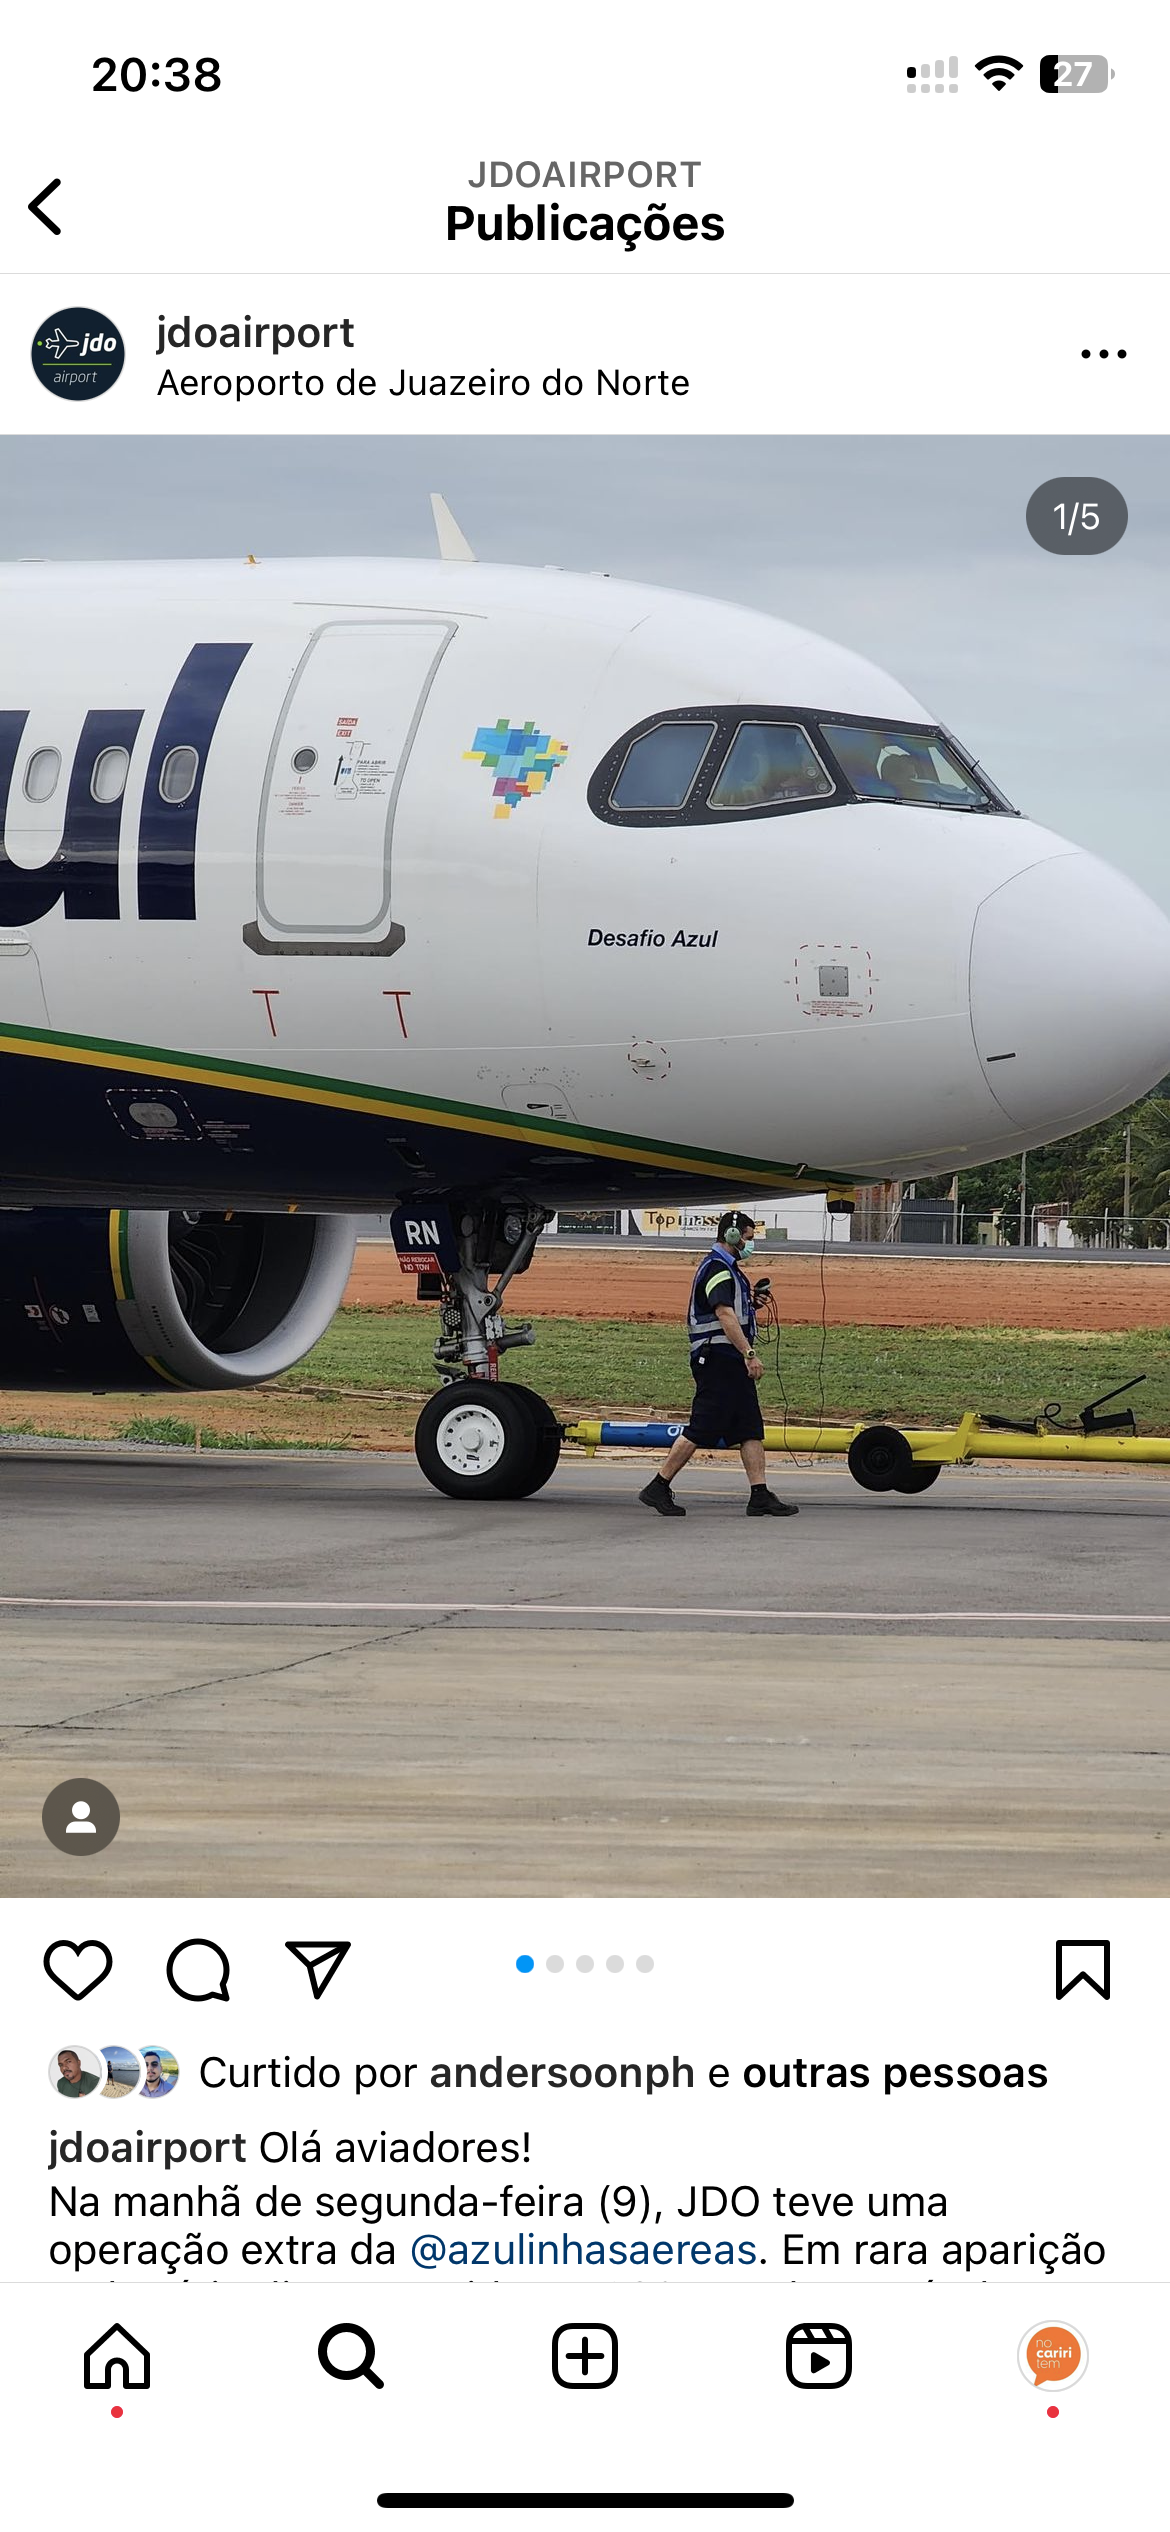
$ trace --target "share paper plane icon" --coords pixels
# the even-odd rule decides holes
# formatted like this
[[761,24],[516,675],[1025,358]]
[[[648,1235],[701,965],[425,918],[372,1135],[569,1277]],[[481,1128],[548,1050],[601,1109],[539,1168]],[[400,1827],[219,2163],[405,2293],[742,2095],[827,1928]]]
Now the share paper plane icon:
[[319,2001],[351,1947],[349,1940],[331,1942],[319,1941],[288,1941],[285,1946],[307,1970],[314,1999]]

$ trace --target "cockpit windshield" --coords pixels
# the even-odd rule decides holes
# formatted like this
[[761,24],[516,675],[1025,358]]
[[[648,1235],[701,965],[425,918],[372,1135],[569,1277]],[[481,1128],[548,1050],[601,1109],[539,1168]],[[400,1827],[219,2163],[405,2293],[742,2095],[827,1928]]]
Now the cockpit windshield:
[[600,819],[629,826],[723,825],[726,829],[737,819],[781,818],[855,803],[890,802],[997,815],[1015,815],[1010,803],[951,733],[934,725],[887,725],[878,720],[834,718],[818,707],[721,703],[661,711],[618,737],[589,779],[589,807]]
[[821,728],[857,797],[952,809],[986,811],[999,805],[939,734],[894,727],[877,727],[821,720]]

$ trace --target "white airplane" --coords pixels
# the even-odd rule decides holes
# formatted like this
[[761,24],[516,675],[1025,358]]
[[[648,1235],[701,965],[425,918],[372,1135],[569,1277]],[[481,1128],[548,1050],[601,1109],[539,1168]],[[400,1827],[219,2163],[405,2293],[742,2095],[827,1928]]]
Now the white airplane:
[[543,1399],[495,1376],[502,1353],[531,1334],[504,1324],[502,1294],[559,1204],[726,1201],[965,1168],[1108,1117],[1170,1068],[1170,923],[1118,872],[1018,813],[959,741],[882,669],[794,626],[737,607],[610,579],[477,564],[439,502],[440,559],[12,565],[0,572],[0,1056],[0,1381],[59,1388],[238,1387],[280,1375],[318,1340],[342,1300],[361,1214],[395,1207],[398,1249],[441,1305],[440,1385],[415,1435],[423,1470],[444,1491],[489,1497],[533,1492],[556,1465],[560,1429]]

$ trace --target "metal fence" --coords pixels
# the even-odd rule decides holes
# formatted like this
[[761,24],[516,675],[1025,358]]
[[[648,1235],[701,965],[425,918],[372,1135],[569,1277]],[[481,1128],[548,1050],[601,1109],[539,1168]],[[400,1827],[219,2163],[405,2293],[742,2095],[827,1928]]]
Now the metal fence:
[[[876,1191],[864,1190],[855,1215],[832,1225],[837,1239],[845,1235],[851,1248],[933,1247],[940,1249],[1022,1250],[1035,1257],[1055,1253],[1170,1251],[1170,1215],[1125,1215],[1120,1211],[1099,1214],[1069,1213],[1050,1203],[1036,1203],[1021,1212],[1016,1202],[989,1211],[968,1207],[960,1198],[925,1199],[907,1195],[873,1202]],[[559,1235],[571,1239],[598,1237],[603,1239],[680,1237],[678,1216],[644,1211],[638,1214],[600,1208],[561,1212],[556,1227]],[[821,1227],[816,1223],[785,1234],[761,1227],[757,1244],[770,1247],[786,1236],[806,1245],[820,1241]]]
[[960,1201],[907,1199],[892,1206],[884,1220],[870,1214],[863,1224],[854,1223],[851,1244],[869,1247],[907,1245],[978,1249],[1026,1249],[1030,1254],[1170,1250],[1170,1216],[1146,1215],[1064,1213],[1050,1204],[1029,1206],[1022,1217],[1014,1205],[988,1211],[969,1208]]

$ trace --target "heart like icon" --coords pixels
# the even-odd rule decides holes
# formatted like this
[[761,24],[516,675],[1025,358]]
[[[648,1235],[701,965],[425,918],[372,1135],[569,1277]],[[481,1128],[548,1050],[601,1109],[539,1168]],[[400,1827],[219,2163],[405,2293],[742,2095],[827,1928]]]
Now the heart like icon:
[[44,1954],[43,1963],[46,1974],[75,2001],[80,2001],[104,1981],[112,1969],[112,1953],[103,1942],[92,1940],[80,1945],[62,1939],[50,1945]]

